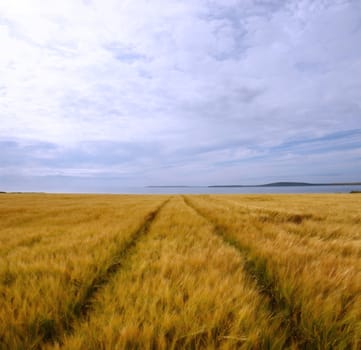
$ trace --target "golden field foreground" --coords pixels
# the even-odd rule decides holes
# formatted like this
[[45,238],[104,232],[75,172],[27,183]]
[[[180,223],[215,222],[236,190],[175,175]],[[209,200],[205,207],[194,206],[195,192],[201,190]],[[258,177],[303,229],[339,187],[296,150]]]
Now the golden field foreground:
[[306,195],[84,195],[0,194],[0,349],[286,349],[361,349],[361,196],[357,194]]

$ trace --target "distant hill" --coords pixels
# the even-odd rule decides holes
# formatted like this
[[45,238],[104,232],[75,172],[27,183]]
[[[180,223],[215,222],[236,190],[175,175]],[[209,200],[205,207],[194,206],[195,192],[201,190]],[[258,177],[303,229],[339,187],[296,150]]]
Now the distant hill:
[[207,187],[278,187],[297,186],[314,186],[319,184],[306,183],[304,182],[275,182],[273,183],[264,184],[256,185],[212,185]]
[[316,183],[296,182],[276,182],[272,183],[257,185],[211,185],[207,187],[226,187],[230,188],[235,187],[287,187],[308,186],[334,186],[355,185],[361,185],[361,182],[337,183]]
[[304,182],[275,182],[273,183],[272,183],[260,185],[260,187],[275,187],[292,186],[314,186],[319,184],[306,183]]

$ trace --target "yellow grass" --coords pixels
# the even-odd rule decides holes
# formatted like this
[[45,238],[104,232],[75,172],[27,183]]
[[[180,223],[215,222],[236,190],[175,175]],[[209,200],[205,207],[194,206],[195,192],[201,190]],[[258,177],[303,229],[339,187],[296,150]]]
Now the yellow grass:
[[137,248],[114,280],[99,294],[94,312],[87,322],[79,325],[72,336],[65,340],[65,348],[126,348],[130,346],[137,346],[141,349],[154,348],[169,349],[182,347],[245,348],[256,346],[263,348],[273,340],[280,345],[285,341],[283,335],[277,335],[278,321],[272,319],[265,305],[265,301],[243,271],[244,261],[235,250],[224,244],[212,231],[212,227],[183,202],[181,198],[175,198],[164,208],[153,224],[146,238],[139,243]]
[[271,348],[360,349],[361,343],[361,197],[357,195],[247,195],[170,196],[42,195],[0,195],[0,349],[120,349],[124,348],[153,349],[205,348],[210,349],[258,349]]
[[1,347],[12,349],[21,348],[33,348],[45,341],[57,338],[70,328],[73,319],[78,317],[87,306],[89,296],[121,252],[122,248],[146,218],[149,213],[157,208],[164,199],[159,197],[130,197],[94,196],[2,195],[0,199],[1,228],[0,235],[0,280],[1,284],[0,305],[0,341]]
[[327,349],[358,349],[361,345],[361,204],[360,197],[349,195],[300,195],[296,196],[281,196],[245,197],[227,196],[187,197],[187,202],[196,209],[216,226],[223,239],[247,256],[250,271],[271,296],[279,311],[288,322],[293,338],[303,347]]

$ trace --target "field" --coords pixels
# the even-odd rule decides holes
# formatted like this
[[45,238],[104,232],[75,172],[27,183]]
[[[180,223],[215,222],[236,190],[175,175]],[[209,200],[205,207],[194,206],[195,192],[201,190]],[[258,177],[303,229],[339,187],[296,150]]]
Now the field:
[[361,196],[357,194],[311,195],[158,195],[84,195],[0,194],[0,349],[289,349],[361,349]]

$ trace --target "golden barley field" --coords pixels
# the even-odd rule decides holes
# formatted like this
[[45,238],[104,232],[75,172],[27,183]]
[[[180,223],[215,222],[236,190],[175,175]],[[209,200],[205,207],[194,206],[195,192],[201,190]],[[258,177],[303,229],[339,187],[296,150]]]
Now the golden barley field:
[[0,194],[0,349],[356,349],[361,349],[361,194],[283,195],[98,195]]

